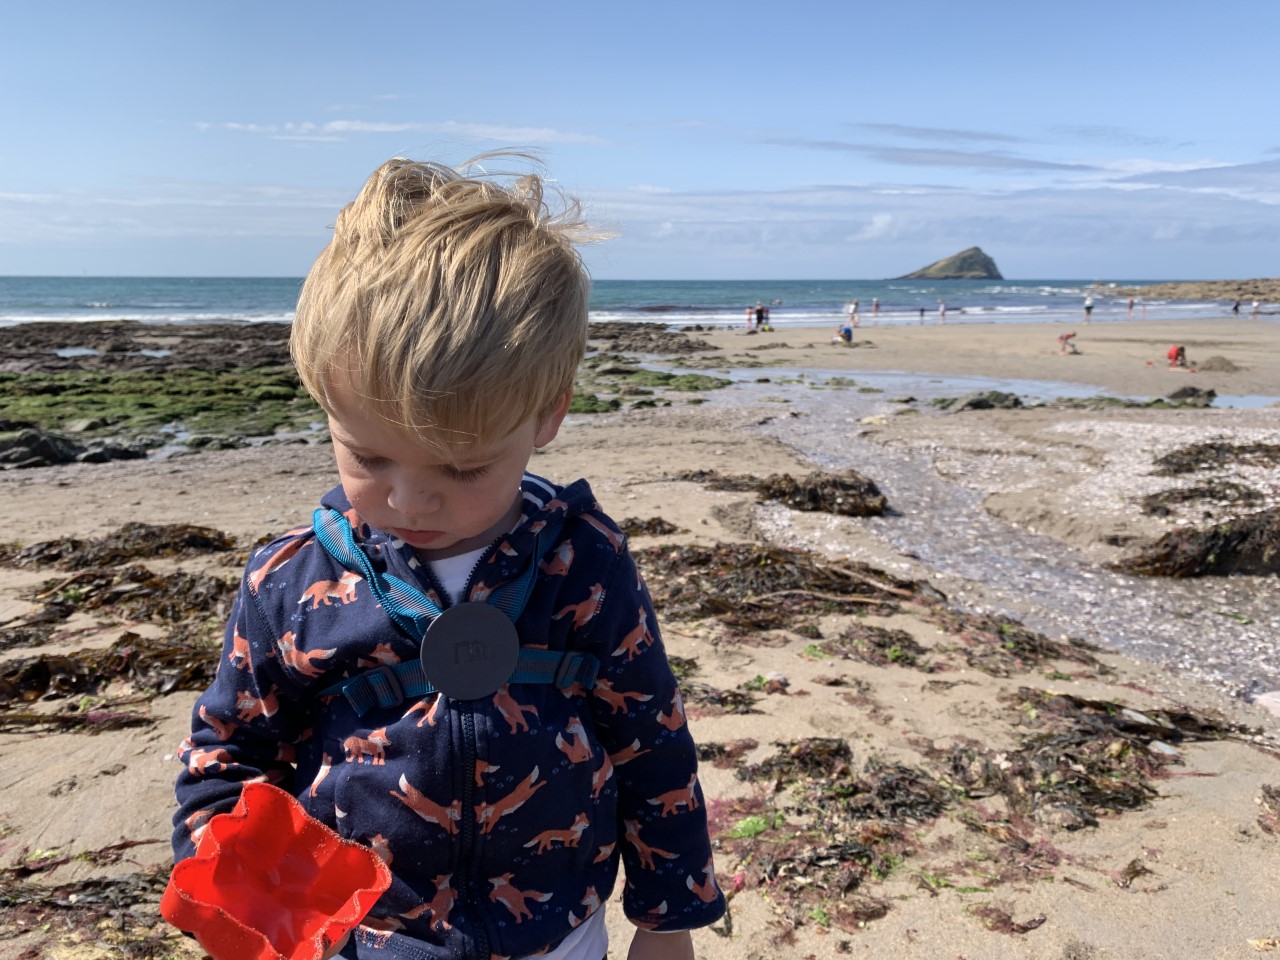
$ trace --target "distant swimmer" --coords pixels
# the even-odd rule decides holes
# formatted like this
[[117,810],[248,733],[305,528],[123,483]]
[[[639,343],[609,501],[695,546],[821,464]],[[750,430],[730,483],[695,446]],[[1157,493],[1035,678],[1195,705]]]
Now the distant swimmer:
[[946,317],[947,309],[945,301],[946,300],[940,299],[938,300],[939,306],[939,317],[942,324],[946,324]]

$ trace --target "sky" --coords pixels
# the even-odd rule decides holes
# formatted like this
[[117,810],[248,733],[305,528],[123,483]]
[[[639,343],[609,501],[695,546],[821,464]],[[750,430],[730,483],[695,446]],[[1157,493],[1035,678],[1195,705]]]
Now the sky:
[[495,148],[534,151],[559,189],[581,201],[592,224],[613,237],[583,250],[593,276],[603,279],[870,279],[897,276],[976,244],[1011,278],[1188,279],[1280,276],[1280,130],[1272,49],[1280,30],[1280,5],[1267,0],[1035,3],[989,0],[979,4],[684,0],[473,4],[228,0],[218,4],[41,0],[6,4],[0,54],[0,275],[301,276],[327,241],[336,214],[380,163],[394,155],[456,164]]

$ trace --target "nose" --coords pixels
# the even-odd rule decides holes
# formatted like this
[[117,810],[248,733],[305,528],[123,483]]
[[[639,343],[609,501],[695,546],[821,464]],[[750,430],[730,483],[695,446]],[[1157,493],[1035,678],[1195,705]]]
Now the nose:
[[423,526],[415,521],[427,519],[438,513],[443,505],[443,498],[440,492],[422,478],[409,475],[402,475],[393,479],[387,494],[387,504],[408,523],[416,528]]

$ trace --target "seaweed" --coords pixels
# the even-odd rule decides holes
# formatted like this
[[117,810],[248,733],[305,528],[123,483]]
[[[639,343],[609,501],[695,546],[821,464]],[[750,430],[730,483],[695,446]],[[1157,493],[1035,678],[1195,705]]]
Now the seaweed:
[[1034,669],[1052,660],[1068,660],[1082,664],[1101,674],[1108,674],[1111,670],[1093,655],[1098,648],[1078,638],[1055,641],[1007,617],[970,614],[936,605],[922,615],[945,632],[956,636],[966,645],[963,654],[968,665],[992,676],[1005,677]]
[[920,665],[920,659],[927,651],[905,630],[888,628],[856,622],[848,627],[839,637],[820,641],[812,645],[812,652],[828,657],[854,659],[877,666],[886,666],[892,664],[915,667]]
[[1221,468],[1225,463],[1237,467],[1248,465],[1273,468],[1280,465],[1280,444],[1259,442],[1237,443],[1215,438],[1171,451],[1155,460],[1156,475],[1173,476],[1196,472],[1204,469]]
[[635,518],[626,518],[619,522],[620,529],[626,536],[631,537],[639,535],[656,536],[665,536],[683,532],[679,527],[660,517],[653,517],[646,520],[642,520]]
[[[0,707],[12,703],[96,693],[112,680],[127,680],[141,691],[160,694],[181,690],[203,690],[212,680],[217,667],[217,657],[212,644],[192,643],[193,638],[179,631],[172,637],[148,638],[128,631],[107,648],[83,650],[67,655],[50,654],[8,661],[0,669]],[[45,722],[57,726],[66,724],[38,713],[27,723]],[[7,722],[7,715],[0,711],[0,722]]]
[[1153,543],[1143,546],[1136,553],[1109,564],[1112,570],[1131,574],[1177,578],[1238,574],[1269,574],[1280,572],[1280,508],[1271,508],[1204,528],[1181,528],[1170,531]]
[[1144,496],[1139,501],[1143,513],[1152,516],[1171,516],[1173,507],[1185,504],[1205,502],[1217,504],[1229,504],[1234,506],[1255,504],[1264,500],[1263,493],[1253,488],[1231,480],[1213,480],[1202,484],[1166,490]]
[[72,570],[116,564],[140,558],[196,556],[212,552],[225,552],[233,549],[234,543],[226,534],[212,528],[188,524],[157,525],[131,521],[104,537],[89,540],[67,537],[37,543],[24,547],[14,544],[0,545],[0,562],[20,566],[55,565],[63,569]]
[[853,562],[833,563],[809,551],[745,544],[717,544],[712,546],[684,545],[646,548],[635,552],[660,611],[668,619],[693,620],[712,617],[729,626],[757,630],[790,627],[817,613],[862,607],[879,612],[893,612],[896,600],[913,598],[917,591],[916,584],[898,580],[868,565]]
[[762,479],[749,475],[725,475],[708,470],[686,471],[675,475],[673,479],[704,483],[712,489],[754,492],[760,501],[778,501],[795,510],[809,512],[817,511],[847,516],[882,516],[889,510],[887,500],[873,481],[856,471],[850,469],[837,472],[812,472],[798,480],[787,474],[774,474]]

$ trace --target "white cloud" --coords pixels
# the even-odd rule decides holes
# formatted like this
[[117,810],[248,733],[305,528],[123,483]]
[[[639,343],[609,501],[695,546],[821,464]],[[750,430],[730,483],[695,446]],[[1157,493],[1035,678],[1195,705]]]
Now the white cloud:
[[217,124],[198,122],[195,127],[203,133],[215,128],[233,132],[268,135],[277,139],[320,138],[339,140],[346,135],[375,135],[417,133],[514,143],[601,144],[605,142],[595,135],[558,130],[554,128],[472,123],[455,121],[429,122],[409,121],[395,122],[343,119],[319,123],[308,121],[271,124],[228,122]]

